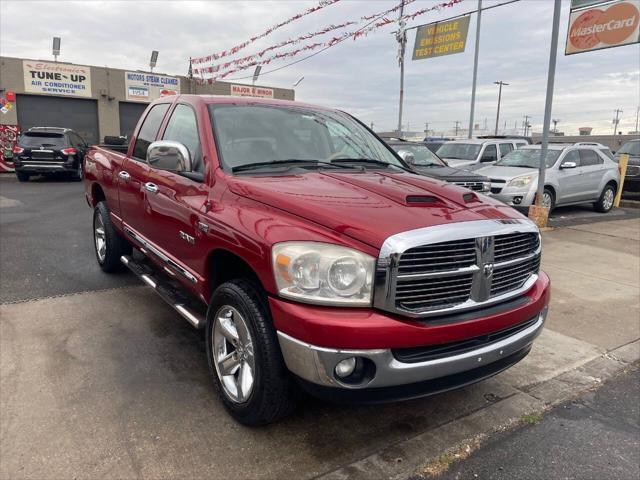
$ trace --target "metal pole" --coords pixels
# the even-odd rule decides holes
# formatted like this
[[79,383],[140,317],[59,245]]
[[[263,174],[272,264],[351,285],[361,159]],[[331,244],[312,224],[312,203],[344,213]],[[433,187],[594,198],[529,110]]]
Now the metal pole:
[[543,133],[540,158],[539,163],[539,171],[537,192],[536,199],[536,205],[541,206],[544,189],[546,168],[546,156],[548,148],[550,124],[553,98],[556,63],[558,42],[560,12],[561,8],[561,0],[554,0],[554,7],[552,33],[550,51],[548,73],[546,96],[545,109],[543,124]]
[[476,27],[476,34],[474,56],[473,78],[472,83],[472,88],[471,103],[468,137],[470,140],[473,135],[473,130],[475,107],[476,88],[478,63],[481,20],[482,4],[482,0],[478,0],[477,22]]
[[401,139],[402,135],[402,127],[403,107],[404,85],[404,59],[406,40],[405,22],[402,20],[404,5],[404,0],[401,0],[398,22],[399,20],[399,29],[396,35],[396,38],[399,43],[399,59],[398,57],[400,68],[400,87],[399,104],[398,127],[398,134]]
[[635,132],[638,133],[639,122],[640,112],[640,106],[637,107],[636,117],[635,128]]
[[622,113],[623,111],[619,109],[616,109],[615,111],[616,117],[614,121],[614,127],[613,136],[615,137],[617,130],[617,129],[619,122],[619,113]]
[[497,110],[495,129],[495,131],[494,135],[497,136],[498,134],[499,120],[500,108],[501,98],[501,94],[502,86],[505,85],[505,86],[510,84],[505,83],[502,81],[498,81],[493,83],[499,85],[499,94]]

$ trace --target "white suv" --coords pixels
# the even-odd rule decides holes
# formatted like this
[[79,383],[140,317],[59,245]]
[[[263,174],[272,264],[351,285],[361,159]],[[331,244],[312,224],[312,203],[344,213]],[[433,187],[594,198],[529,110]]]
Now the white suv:
[[437,151],[437,155],[446,161],[451,167],[469,170],[476,166],[492,164],[499,160],[512,151],[529,144],[525,139],[493,139],[475,138],[477,139],[458,140],[450,141],[443,144]]

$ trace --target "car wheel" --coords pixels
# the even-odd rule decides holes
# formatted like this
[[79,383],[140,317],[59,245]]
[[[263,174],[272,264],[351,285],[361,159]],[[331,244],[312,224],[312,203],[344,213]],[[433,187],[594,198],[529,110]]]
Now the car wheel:
[[72,180],[77,181],[82,181],[84,177],[83,166],[83,162],[80,158],[80,160],[78,160],[78,165],[76,169],[72,174]]
[[545,188],[543,192],[542,202],[542,206],[549,209],[549,213],[551,213],[555,207],[555,196],[552,190]]
[[222,284],[213,294],[207,314],[207,353],[210,369],[220,397],[227,410],[239,422],[246,425],[262,425],[272,423],[289,415],[295,407],[296,390],[282,357],[275,329],[272,323],[265,296],[260,287],[246,280],[234,280]]
[[131,253],[132,249],[131,245],[115,230],[111,221],[108,208],[105,201],[98,203],[94,210],[93,223],[94,246],[98,263],[103,271],[109,273],[122,270],[124,267],[120,260],[120,257]]
[[600,196],[598,201],[594,204],[594,208],[597,212],[606,213],[610,211],[613,207],[615,199],[616,191],[615,187],[611,184],[607,184],[603,190]]
[[30,176],[30,174],[16,171],[16,175],[19,182],[26,182],[29,180]]

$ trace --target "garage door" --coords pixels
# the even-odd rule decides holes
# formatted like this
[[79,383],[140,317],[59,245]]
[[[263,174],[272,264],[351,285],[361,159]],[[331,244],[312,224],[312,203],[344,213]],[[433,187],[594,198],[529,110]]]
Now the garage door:
[[149,105],[145,103],[121,102],[119,104],[120,134],[124,136],[131,137],[140,117],[147,107]]
[[99,138],[97,100],[53,97],[33,95],[17,95],[17,114],[18,122],[23,131],[31,127],[38,126],[61,127],[73,129],[78,133],[90,144],[98,143]]

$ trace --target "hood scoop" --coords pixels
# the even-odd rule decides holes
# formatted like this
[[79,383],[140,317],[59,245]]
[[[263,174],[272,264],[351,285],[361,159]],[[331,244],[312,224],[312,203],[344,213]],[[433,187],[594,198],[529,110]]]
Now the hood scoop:
[[443,201],[439,198],[435,196],[431,195],[408,195],[406,198],[406,204],[409,206],[436,206],[441,207],[446,206]]

